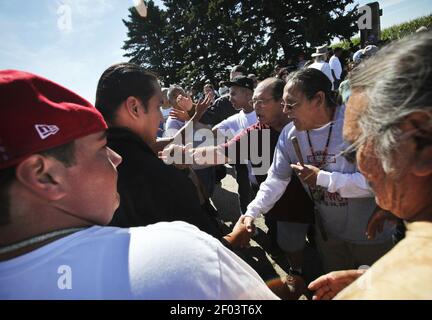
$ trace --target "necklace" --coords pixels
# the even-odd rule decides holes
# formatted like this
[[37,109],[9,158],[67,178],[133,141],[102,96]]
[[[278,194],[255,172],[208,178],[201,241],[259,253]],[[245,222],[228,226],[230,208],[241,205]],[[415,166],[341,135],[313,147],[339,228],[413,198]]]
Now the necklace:
[[[322,155],[322,158],[320,162],[318,163],[319,162],[314,163],[315,166],[319,168],[320,168],[325,164],[328,151],[329,144],[331,139],[331,136],[333,128],[333,120],[330,124],[329,132],[328,135],[324,151]],[[310,134],[308,129],[307,132],[308,141],[312,156],[314,159],[315,160],[316,159],[316,155],[312,144]]]
[[4,254],[8,253],[36,244],[46,241],[53,238],[71,233],[74,233],[82,230],[86,228],[71,228],[69,229],[58,230],[53,232],[52,232],[33,237],[29,239],[24,240],[18,243],[9,245],[8,246],[0,247],[0,254]]
[[[332,121],[331,121],[328,135],[324,151],[322,155],[320,156],[322,157],[320,162],[316,161],[314,161],[314,166],[315,166],[320,169],[325,165],[328,152],[328,149],[330,142],[333,129],[334,119],[335,112],[332,117]],[[320,187],[321,186],[317,186],[314,188],[309,188],[309,190],[314,200],[318,202],[318,203],[324,200],[325,192],[324,188]],[[307,134],[308,140],[309,145],[313,159],[316,160],[316,156],[315,151],[312,144],[310,135],[309,130],[307,130]]]

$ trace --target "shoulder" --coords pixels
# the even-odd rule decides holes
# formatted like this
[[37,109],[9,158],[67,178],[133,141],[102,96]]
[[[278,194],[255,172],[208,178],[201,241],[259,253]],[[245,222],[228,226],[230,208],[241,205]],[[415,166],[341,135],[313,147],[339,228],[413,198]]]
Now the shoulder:
[[237,113],[227,118],[214,126],[214,128],[231,129],[233,129],[233,126],[238,122],[240,118],[240,114]]
[[237,121],[241,118],[239,117],[243,117],[245,116],[243,112],[242,114],[241,112],[230,116],[222,122],[227,122],[232,123]]
[[[156,237],[162,240],[165,235],[171,241],[174,239],[179,240],[183,244],[188,243],[190,244],[189,248],[195,248],[203,244],[206,246],[217,246],[218,240],[207,234],[199,230],[196,226],[180,221],[175,222],[162,222],[144,227],[130,228],[129,230],[135,241],[142,241],[147,239]],[[168,245],[173,247],[173,242]],[[160,243],[163,244],[164,240]],[[178,244],[180,242],[174,242]]]
[[[429,239],[410,238],[409,236],[400,242],[390,251],[380,259],[360,278],[338,294],[337,299],[432,299],[432,285],[430,281],[432,277],[432,270],[430,266],[432,262],[432,246]],[[399,265],[399,269],[394,267]]]
[[291,122],[286,125],[285,126],[282,131],[280,135],[280,139],[289,139],[294,136],[297,132],[296,128],[295,127],[293,122]]
[[[241,268],[243,262],[216,239],[189,224],[181,222],[163,222],[145,227],[131,229],[131,240],[129,248],[129,264],[130,272],[137,275],[135,286],[141,289],[135,293],[142,299],[231,299],[241,297],[239,293],[241,286],[239,278],[251,285],[252,272],[247,272]],[[234,268],[231,272],[227,266]]]
[[213,105],[213,106],[217,107],[220,106],[224,106],[228,105],[229,107],[231,104],[231,103],[229,99],[229,95],[225,95],[221,97],[220,97],[217,99],[215,101]]

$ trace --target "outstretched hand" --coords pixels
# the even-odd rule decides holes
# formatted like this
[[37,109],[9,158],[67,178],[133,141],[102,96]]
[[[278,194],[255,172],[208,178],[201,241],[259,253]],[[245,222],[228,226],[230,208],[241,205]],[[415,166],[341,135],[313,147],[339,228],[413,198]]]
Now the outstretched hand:
[[328,300],[332,299],[341,291],[357,279],[367,271],[364,269],[360,269],[358,270],[349,270],[337,271],[331,272],[318,278],[309,284],[308,289],[314,291],[313,300]]
[[243,215],[239,218],[238,222],[240,222],[245,225],[246,230],[251,234],[253,234],[255,231],[254,218],[247,216]]
[[244,217],[246,216],[241,216],[240,218],[235,225],[232,232],[226,236],[224,238],[230,243],[233,248],[244,248],[249,247],[250,237],[251,239],[251,234],[247,231],[246,226],[244,223]]
[[195,121],[199,121],[199,120],[206,111],[211,104],[212,104],[213,98],[214,97],[212,93],[210,93],[206,95],[204,99],[200,100],[197,104],[195,108],[195,118],[194,116]]
[[192,157],[191,158],[192,151],[191,153],[192,144],[187,144],[186,146],[171,144],[163,150],[158,153],[158,157],[167,164],[174,164],[177,168],[182,169],[189,167],[193,164]]
[[187,112],[191,110],[193,106],[193,102],[191,98],[188,96],[184,96],[180,94],[181,95],[178,95],[176,100],[177,104],[183,111]]

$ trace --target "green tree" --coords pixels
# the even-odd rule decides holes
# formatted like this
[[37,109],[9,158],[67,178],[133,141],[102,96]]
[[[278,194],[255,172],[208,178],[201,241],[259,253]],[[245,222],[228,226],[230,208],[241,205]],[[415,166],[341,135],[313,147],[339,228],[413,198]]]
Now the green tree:
[[124,22],[128,29],[128,37],[123,47],[131,60],[155,71],[168,83],[178,83],[193,84],[208,79],[214,82],[228,77],[227,67],[242,64],[251,70],[256,69],[261,76],[267,76],[273,68],[268,65],[273,65],[279,60],[286,60],[297,55],[300,51],[310,53],[311,47],[327,43],[334,37],[349,38],[356,31],[354,22],[356,18],[355,10],[345,11],[345,6],[354,0],[307,0],[299,1],[277,0],[271,1],[255,0],[163,0],[165,10],[158,9],[152,1],[148,1],[148,17],[144,19],[138,15],[135,9],[131,8],[128,20]]

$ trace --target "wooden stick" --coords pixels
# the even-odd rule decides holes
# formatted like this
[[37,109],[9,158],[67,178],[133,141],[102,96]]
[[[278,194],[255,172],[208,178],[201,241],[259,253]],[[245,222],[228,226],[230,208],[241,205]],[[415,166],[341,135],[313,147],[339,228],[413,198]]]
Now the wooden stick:
[[293,145],[296,155],[301,165],[304,166],[304,161],[301,152],[298,140],[296,136],[295,136],[291,138],[291,141]]

